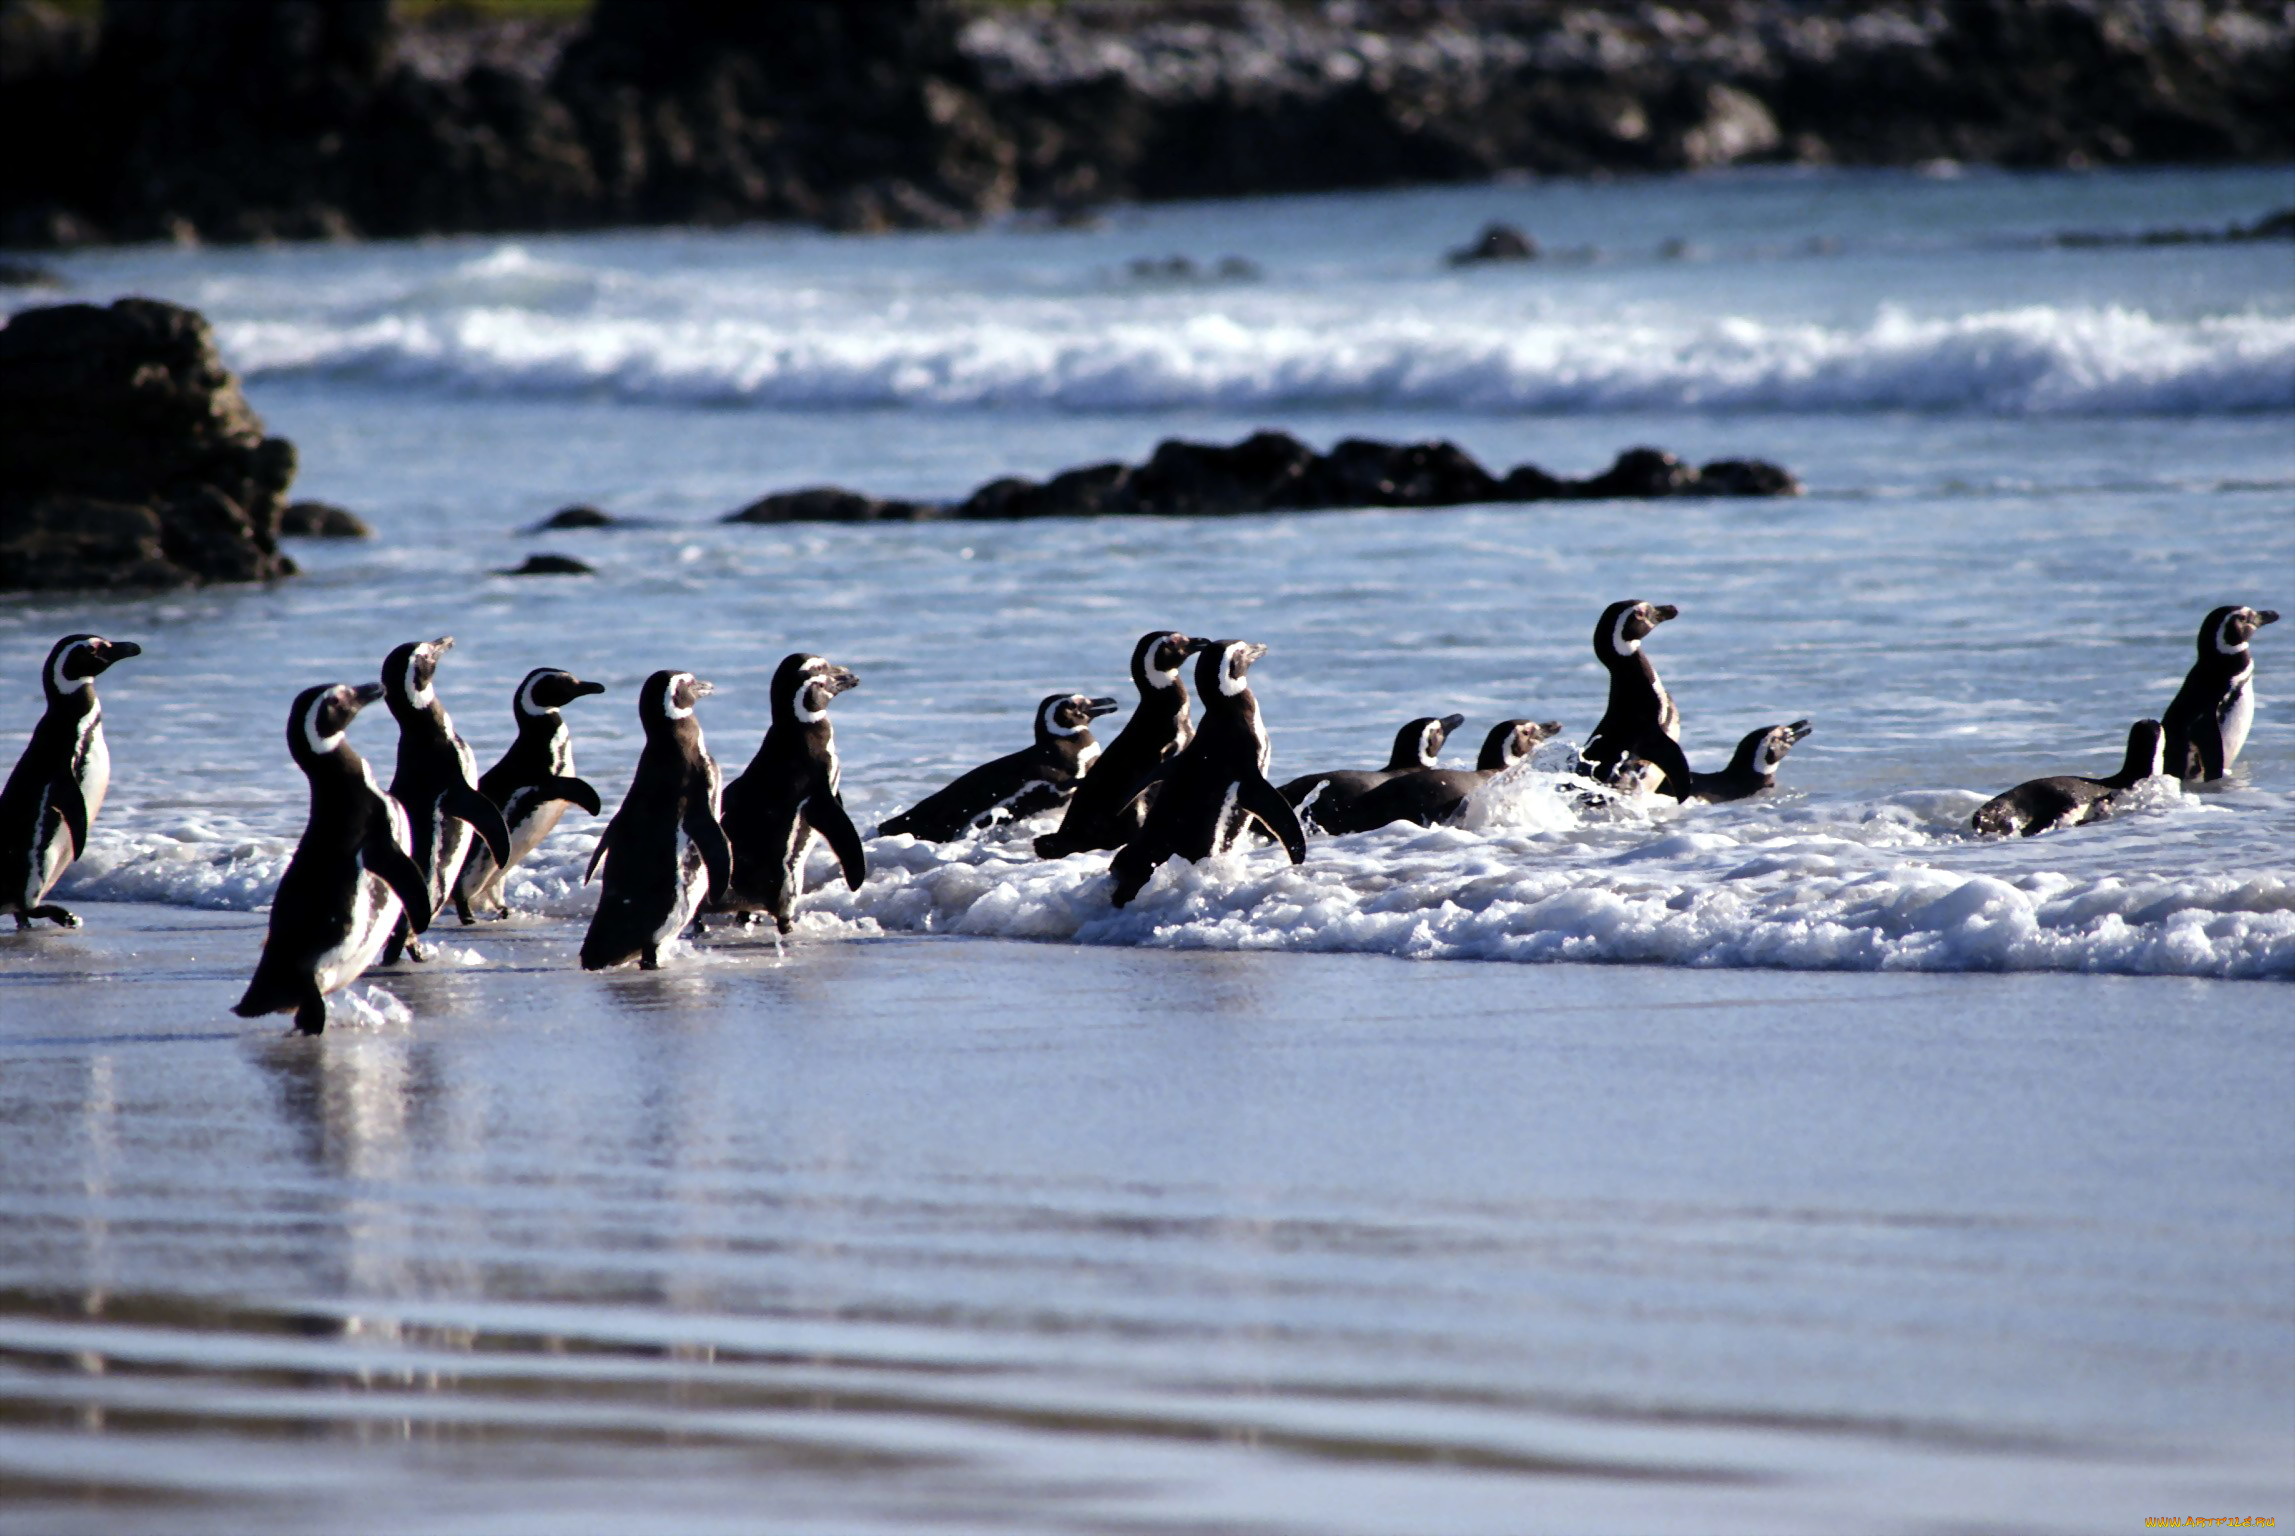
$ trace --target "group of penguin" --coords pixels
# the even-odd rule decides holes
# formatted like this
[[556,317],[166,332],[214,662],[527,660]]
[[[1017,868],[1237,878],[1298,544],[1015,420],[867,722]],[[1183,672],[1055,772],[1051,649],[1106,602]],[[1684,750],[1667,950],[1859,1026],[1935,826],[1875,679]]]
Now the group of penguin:
[[[323,1031],[327,997],[376,964],[425,957],[418,938],[450,897],[463,923],[508,915],[502,880],[573,807],[601,815],[598,792],[575,774],[563,707],[605,688],[554,668],[530,671],[513,694],[517,739],[483,776],[434,689],[437,667],[454,640],[447,636],[394,648],[376,684],[309,687],[293,700],[285,735],[310,788],[309,820],[276,892],[257,970],[233,1011],[246,1018],[291,1011],[302,1033]],[[1111,902],[1126,906],[1167,859],[1212,857],[1257,828],[1303,863],[1307,821],[1330,834],[1453,820],[1472,794],[1560,732],[1559,722],[1507,719],[1490,728],[1474,770],[1441,769],[1436,756],[1463,716],[1424,717],[1404,724],[1383,769],[1327,771],[1271,783],[1268,736],[1247,677],[1265,645],[1154,630],[1134,645],[1130,671],[1140,702],[1104,750],[1090,724],[1120,708],[1116,699],[1056,693],[1037,705],[1032,746],[971,770],[878,828],[932,842],[1065,806],[1059,826],[1033,840],[1040,858],[1113,849]],[[712,686],[686,671],[655,671],[638,692],[644,742],[630,789],[599,839],[584,882],[603,874],[602,892],[579,953],[584,969],[659,965],[662,948],[708,912],[791,926],[810,842],[825,838],[854,890],[868,873],[862,837],[844,808],[829,705],[860,679],[820,655],[785,657],[771,680],[771,721],[747,769],[724,785],[694,712]],[[86,633],[58,640],[42,672],[47,708],[0,795],[0,914],[76,927],[80,919],[45,896],[83,849],[110,782],[110,761],[94,679],[141,647]],[[1986,803],[1971,820],[1978,833],[2026,835],[2109,816],[2115,797],[2152,774],[2219,780],[2239,757],[2254,716],[2252,637],[2276,612],[2229,605],[2212,611],[2199,629],[2197,660],[2162,718],[2136,721],[2121,771],[2106,778],[2052,777],[2028,781]],[[1579,752],[1577,769],[1595,783],[1689,800],[1737,800],[1773,787],[1784,755],[1812,730],[1807,719],[1751,731],[1719,773],[1692,770],[1679,746],[1680,714],[1642,643],[1678,609],[1629,599],[1604,610],[1592,642],[1610,681],[1605,713]],[[400,729],[395,774],[386,792],[346,736],[354,718],[384,699]],[[1194,720],[1184,674],[1190,658],[1204,713]]]

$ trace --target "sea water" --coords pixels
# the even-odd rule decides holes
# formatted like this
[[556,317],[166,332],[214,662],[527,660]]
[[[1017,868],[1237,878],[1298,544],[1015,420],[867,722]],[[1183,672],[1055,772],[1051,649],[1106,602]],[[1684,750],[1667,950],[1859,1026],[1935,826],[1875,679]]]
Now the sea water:
[[[1463,766],[1496,719],[1560,718],[1566,741],[1474,803],[1462,827],[1317,838],[1298,869],[1269,847],[1163,872],[1130,910],[1108,906],[1103,856],[1034,861],[1023,825],[939,847],[872,838],[869,884],[848,894],[818,848],[800,934],[946,933],[1113,944],[1746,966],[2168,972],[2225,978],[2295,975],[2295,730],[2277,701],[2295,625],[2261,633],[2256,728],[2232,781],[2200,792],[2150,782],[2108,824],[2007,843],[1969,837],[1974,807],[2024,777],[2115,770],[2129,723],[2166,707],[2209,608],[2234,601],[2295,611],[2295,264],[2285,243],[2061,245],[2059,234],[2229,228],[2295,201],[2295,175],[2275,169],[2052,175],[1765,172],[1658,181],[1505,186],[1117,210],[1089,232],[1030,226],[860,240],[778,229],[643,232],[317,248],[97,251],[60,260],[74,298],[152,294],[205,312],[259,412],[302,453],[297,493],[347,504],[375,525],[374,543],[296,543],[297,580],[140,597],[16,596],[0,616],[0,718],[27,729],[38,660],[57,633],[92,628],[146,647],[102,681],[116,767],[111,800],[59,896],[256,909],[268,901],[302,820],[304,790],[280,740],[287,701],[313,682],[368,679],[397,642],[455,634],[438,689],[484,764],[509,742],[511,689],[530,667],[563,666],[610,689],[569,709],[579,769],[615,804],[639,750],[635,688],[655,668],[688,668],[718,685],[700,718],[729,774],[755,749],[777,660],[802,648],[856,668],[864,683],[835,706],[847,804],[864,831],[974,763],[1027,744],[1033,702],[1058,689],[1125,695],[1129,645],[1151,626],[1269,644],[1252,678],[1273,740],[1273,776],[1378,763],[1403,719],[1465,712],[1447,760]],[[1346,436],[1453,439],[1498,471],[1524,460],[1582,476],[1631,445],[1782,461],[1807,484],[1797,500],[1594,502],[1192,518],[897,526],[721,526],[715,519],[764,493],[818,483],[949,500],[989,477],[1146,456],[1166,436],[1225,441],[1271,426],[1325,447]],[[1720,807],[1585,802],[1559,771],[1604,707],[1593,620],[1623,596],[1681,607],[1647,647],[1682,709],[1691,762],[1718,769],[1747,730],[1805,716],[1816,723],[1769,796]],[[507,885],[519,908],[579,919],[597,823],[574,814]],[[1458,269],[1442,259],[1492,217],[1533,232],[1539,261]],[[568,502],[591,502],[643,526],[526,538],[518,530]],[[595,577],[494,575],[536,549],[578,556]],[[379,709],[352,734],[387,781],[394,737]]]

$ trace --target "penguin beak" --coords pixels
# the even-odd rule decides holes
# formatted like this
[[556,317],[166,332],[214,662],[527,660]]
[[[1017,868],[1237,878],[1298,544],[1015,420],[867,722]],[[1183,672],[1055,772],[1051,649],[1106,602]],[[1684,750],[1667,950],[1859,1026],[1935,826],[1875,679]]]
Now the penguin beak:
[[570,696],[576,698],[584,696],[602,694],[607,691],[604,684],[590,681],[575,680],[570,686]]
[[382,699],[387,691],[380,682],[357,685],[350,688],[358,709],[362,709]]
[[1649,609],[1652,624],[1669,621],[1677,617],[1679,610],[1674,604],[1652,605]]
[[1564,727],[1560,721],[1537,722],[1532,728],[1538,741],[1549,740],[1559,735]]
[[1237,666],[1235,670],[1239,674],[1264,656],[1269,649],[1265,644],[1253,642],[1245,642],[1236,653]]
[[1086,718],[1098,718],[1115,712],[1121,707],[1115,698],[1095,698],[1089,700],[1085,707]]
[[694,679],[690,685],[690,691],[697,698],[711,696],[715,691],[714,684],[706,680]]
[[2257,610],[2256,615],[2258,626],[2267,625],[2277,622],[2280,616],[2278,612],[2273,610]]
[[1440,718],[1438,723],[1446,735],[1456,732],[1466,719],[1462,714],[1453,713]]
[[1790,723],[1784,728],[1789,741],[1797,743],[1813,733],[1813,723],[1805,718]]
[[121,641],[98,641],[97,645],[99,657],[107,666],[120,660],[136,656],[142,654],[142,648],[137,643]]
[[1175,637],[1183,643],[1185,654],[1192,655],[1199,654],[1215,648],[1217,641],[1207,638],[1197,638]]
[[857,674],[847,668],[834,667],[819,676],[818,681],[827,686],[832,695],[838,695],[858,687],[861,681]]

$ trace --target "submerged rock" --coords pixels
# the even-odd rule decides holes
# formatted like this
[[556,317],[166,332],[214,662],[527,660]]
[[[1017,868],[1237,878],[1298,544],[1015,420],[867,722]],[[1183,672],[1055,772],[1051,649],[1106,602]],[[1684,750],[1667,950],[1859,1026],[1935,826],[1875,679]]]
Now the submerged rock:
[[622,521],[593,506],[573,505],[562,509],[539,521],[524,531],[532,533],[622,526]]
[[1485,263],[1530,261],[1538,256],[1538,248],[1534,240],[1515,226],[1500,222],[1488,223],[1474,242],[1449,253],[1447,263],[1454,267]]
[[553,553],[530,554],[519,567],[497,570],[494,574],[506,576],[589,575],[595,574],[594,568],[577,559]]
[[1071,469],[1042,482],[1009,475],[986,482],[953,506],[877,499],[839,487],[816,487],[772,495],[722,519],[729,522],[973,520],[1002,521],[1071,516],[1194,516],[1369,507],[1440,507],[1472,504],[1619,497],[1795,495],[1802,489],[1792,473],[1768,461],[1740,459],[1694,467],[1659,449],[1631,448],[1596,478],[1574,482],[1524,464],[1496,477],[1458,445],[1446,441],[1394,444],[1359,438],[1343,440],[1325,455],[1281,431],[1262,431],[1232,445],[1166,439],[1141,466],[1110,462]]
[[192,310],[132,297],[106,307],[78,304],[22,310],[0,327],[0,588],[145,587],[275,578],[296,569],[278,549],[280,517],[297,462],[292,443],[266,434],[216,350],[208,323]]
[[279,531],[282,536],[340,539],[367,539],[373,537],[373,530],[363,519],[341,507],[318,501],[298,501],[287,506],[282,513]]

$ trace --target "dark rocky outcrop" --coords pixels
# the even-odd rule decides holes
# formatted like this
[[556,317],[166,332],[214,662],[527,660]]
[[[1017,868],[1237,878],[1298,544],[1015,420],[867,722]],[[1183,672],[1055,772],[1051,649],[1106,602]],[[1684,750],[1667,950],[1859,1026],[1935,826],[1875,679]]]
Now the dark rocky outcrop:
[[2295,16],[2262,0],[1868,0],[1852,6],[1757,0],[1623,7],[1578,0],[1351,0],[1348,4],[964,5],[955,0],[599,1],[558,21],[441,7],[406,18],[379,0],[104,0],[100,24],[43,0],[0,0],[0,143],[39,149],[0,157],[0,243],[34,247],[108,239],[273,239],[788,218],[849,230],[945,228],[1018,207],[1078,220],[1099,202],[1476,181],[1511,173],[1663,172],[1750,161],[1909,165],[1939,159],[2030,166],[2295,159]]
[[514,577],[588,575],[595,574],[594,568],[575,558],[553,553],[530,554],[518,567],[499,570],[494,574]]
[[1069,470],[1041,483],[1016,476],[991,480],[954,505],[876,499],[843,488],[817,487],[769,496],[723,519],[728,522],[986,520],[1001,521],[1074,516],[1193,516],[1374,507],[1414,508],[1574,499],[1796,495],[1802,488],[1791,472],[1763,460],[1722,460],[1698,468],[1652,447],[1627,450],[1602,474],[1586,480],[1565,480],[1527,464],[1495,477],[1461,448],[1446,441],[1392,444],[1365,439],[1345,439],[1323,455],[1287,433],[1264,430],[1230,446],[1167,439],[1140,465],[1105,463]]
[[2274,211],[2248,224],[2217,228],[2174,227],[2127,232],[2073,231],[2054,236],[2055,244],[2076,248],[2210,244],[2238,244],[2255,242],[2295,240],[2295,207]]
[[1446,261],[1454,267],[1493,262],[1533,261],[1539,253],[1535,241],[1515,226],[1501,222],[1488,223],[1474,242],[1449,253]]
[[0,588],[142,587],[273,578],[295,569],[277,545],[281,510],[297,464],[293,444],[265,433],[218,354],[206,320],[190,310],[145,299],[122,299],[109,306],[65,305],[20,311],[0,327]]
[[574,505],[561,509],[524,530],[530,533],[569,530],[579,530],[623,526],[624,522],[593,506],[585,505]]
[[368,539],[373,537],[372,527],[352,512],[333,504],[317,501],[297,501],[286,506],[282,512],[279,527],[280,536],[338,539]]

